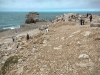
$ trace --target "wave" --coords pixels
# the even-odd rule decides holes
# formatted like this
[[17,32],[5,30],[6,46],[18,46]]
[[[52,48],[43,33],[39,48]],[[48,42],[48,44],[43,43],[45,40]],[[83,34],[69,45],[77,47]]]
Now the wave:
[[11,29],[20,28],[20,26],[11,26],[13,27],[9,27],[1,28],[4,30]]

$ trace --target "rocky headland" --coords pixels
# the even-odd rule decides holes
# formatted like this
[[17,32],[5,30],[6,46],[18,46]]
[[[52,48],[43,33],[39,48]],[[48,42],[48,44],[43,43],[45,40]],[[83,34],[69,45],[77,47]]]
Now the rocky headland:
[[[98,15],[93,15],[92,13],[93,20],[92,18],[92,22],[90,22],[89,17],[88,18],[85,14],[69,13],[67,14],[59,15],[51,22],[47,22],[43,24],[40,26],[38,26],[40,22],[33,23],[23,25],[20,29],[17,29],[17,33],[15,33],[15,30],[10,30],[3,32],[0,33],[1,38],[0,39],[0,75],[99,75],[100,73],[100,28],[100,16]],[[82,19],[85,21],[84,25],[80,25],[80,19]],[[25,39],[28,37],[26,37],[27,33],[29,36],[29,40]],[[12,35],[14,39],[14,42],[12,39]],[[9,33],[13,32],[13,35],[11,34]],[[35,25],[37,27],[34,29]],[[48,32],[47,30],[48,28]]]

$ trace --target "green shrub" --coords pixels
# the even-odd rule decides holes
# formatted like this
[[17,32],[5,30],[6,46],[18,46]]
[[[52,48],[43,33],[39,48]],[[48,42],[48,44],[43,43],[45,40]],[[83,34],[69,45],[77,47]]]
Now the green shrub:
[[12,56],[8,58],[5,62],[1,69],[3,75],[5,75],[8,70],[9,70],[10,66],[15,65],[13,64],[18,63],[19,56]]

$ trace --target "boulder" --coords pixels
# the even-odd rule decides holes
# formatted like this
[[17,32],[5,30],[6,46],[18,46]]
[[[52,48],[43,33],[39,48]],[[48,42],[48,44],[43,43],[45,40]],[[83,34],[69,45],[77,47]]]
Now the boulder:
[[64,14],[63,17],[64,15],[63,20],[66,22],[70,21],[68,20],[70,19],[68,14]]
[[89,58],[89,55],[85,54],[80,54],[78,58],[81,59],[85,59]]
[[90,27],[100,27],[100,23],[93,23],[93,21],[90,25]]
[[30,13],[26,15],[26,19],[25,23],[27,24],[31,23],[35,23],[39,21],[39,13],[35,12],[30,12]]
[[69,14],[64,14],[63,17],[63,19],[65,22],[70,21],[77,18],[78,16],[78,14],[76,13],[67,13]]
[[57,50],[62,49],[62,45],[57,46],[59,47],[54,47],[54,50]]
[[78,17],[79,21],[80,19],[85,20],[86,16],[87,15],[83,15],[82,14],[78,15]]
[[45,40],[44,39],[43,44],[46,44],[47,42],[47,40]]
[[38,51],[38,49],[37,48],[33,48],[32,51],[33,53]]
[[43,25],[38,29],[40,30],[44,30],[48,28],[48,26],[47,25]]
[[3,64],[4,64],[8,57],[9,56],[3,56],[1,62]]
[[77,13],[69,13],[65,14],[65,13],[62,15],[56,16],[55,20],[54,18],[54,23],[55,23],[62,20],[66,22],[73,20],[71,19],[75,19],[79,16],[78,15]]
[[82,68],[85,67],[93,67],[94,65],[94,63],[92,62],[85,62],[87,63],[83,62],[79,62],[81,63],[76,63],[76,65]]
[[98,20],[99,24],[100,22],[100,17]]
[[85,31],[82,33],[80,33],[84,36],[89,36],[91,32],[89,31]]

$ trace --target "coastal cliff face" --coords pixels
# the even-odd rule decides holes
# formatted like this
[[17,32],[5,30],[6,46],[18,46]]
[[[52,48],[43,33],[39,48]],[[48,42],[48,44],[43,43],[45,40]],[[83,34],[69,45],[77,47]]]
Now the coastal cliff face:
[[[0,75],[99,75],[100,73],[100,31],[100,27],[90,27],[90,25],[89,18],[85,18],[85,25],[80,25],[79,22],[74,20],[74,18],[71,19],[73,20],[67,21],[60,19],[57,23],[57,21],[53,23],[48,27],[49,31],[47,33],[45,29],[43,30],[35,29],[37,30],[30,31],[30,30],[20,34],[16,35],[16,39],[13,43],[12,41],[13,40],[9,38],[5,39],[0,39],[1,43],[0,46]],[[93,22],[99,21],[98,20],[99,16],[95,15],[93,15]],[[28,33],[30,37],[30,39],[28,40],[26,40],[26,33]]]
[[30,13],[26,15],[26,19],[25,23],[29,24],[30,23],[37,23],[35,22],[39,21],[39,13],[35,12],[30,12]]

